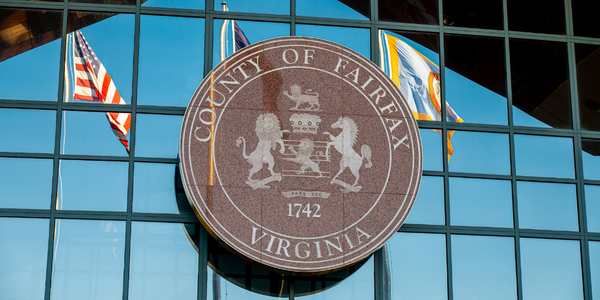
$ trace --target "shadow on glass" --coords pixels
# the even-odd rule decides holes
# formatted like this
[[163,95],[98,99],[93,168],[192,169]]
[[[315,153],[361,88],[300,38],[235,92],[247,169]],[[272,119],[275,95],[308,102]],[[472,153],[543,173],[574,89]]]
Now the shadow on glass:
[[451,35],[445,35],[446,53],[445,92],[447,101],[466,123],[474,123],[500,125],[507,125],[506,72],[504,57],[504,40],[499,38],[481,37],[471,37]]
[[600,46],[594,45],[576,44],[575,47],[577,78],[577,88],[578,92],[580,127],[584,130],[600,131],[600,97],[598,96],[600,92],[600,82],[596,72],[600,66]]
[[510,39],[511,77],[513,97],[513,122],[515,126],[525,126],[549,128],[559,128],[568,129],[572,128],[567,52],[567,43]]
[[542,2],[513,0],[507,0],[507,6],[508,24],[509,30],[556,34],[565,34],[566,30],[564,0],[546,0]]
[[476,28],[491,29],[503,29],[503,5],[501,0],[484,1],[474,0],[443,0],[443,9],[444,13],[443,18],[443,24],[447,26]]
[[382,21],[387,21],[409,23],[438,25],[438,0],[378,0],[379,20]]
[[370,16],[370,0],[339,0],[296,0],[296,15],[301,16],[321,17],[332,18],[346,19],[365,20],[369,20]]

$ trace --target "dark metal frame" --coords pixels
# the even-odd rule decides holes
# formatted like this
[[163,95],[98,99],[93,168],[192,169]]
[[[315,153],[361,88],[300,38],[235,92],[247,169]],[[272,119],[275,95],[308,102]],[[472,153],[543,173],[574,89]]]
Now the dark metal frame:
[[[581,137],[600,139],[600,132],[584,131],[580,129],[575,53],[575,43],[600,45],[600,39],[574,36],[571,0],[564,0],[567,35],[544,34],[508,31],[507,0],[503,0],[504,30],[495,30],[449,27],[443,25],[443,1],[438,1],[438,25],[426,25],[378,21],[378,0],[371,0],[369,21],[309,17],[296,15],[296,0],[290,0],[290,15],[279,15],[214,11],[214,0],[206,0],[206,10],[197,10],[142,7],[140,0],[136,0],[136,5],[114,5],[59,2],[30,2],[15,0],[0,0],[0,7],[13,8],[63,10],[62,37],[66,36],[68,10],[81,10],[99,12],[126,13],[135,14],[134,50],[131,105],[107,105],[91,103],[67,103],[60,101],[63,97],[64,77],[59,75],[58,101],[0,100],[0,108],[11,108],[56,110],[55,148],[53,154],[0,152],[0,157],[42,158],[53,159],[52,200],[57,197],[58,166],[61,159],[116,161],[129,161],[127,212],[101,212],[56,210],[54,203],[49,210],[37,209],[0,209],[0,217],[45,218],[50,221],[48,247],[45,300],[50,300],[50,294],[55,220],[59,218],[70,219],[105,219],[126,221],[125,257],[123,291],[123,300],[128,300],[130,247],[132,221],[198,223],[195,215],[132,213],[133,185],[133,170],[135,162],[149,162],[178,163],[178,159],[135,157],[136,137],[136,113],[183,115],[185,108],[137,105],[137,89],[139,56],[140,22],[141,14],[205,18],[204,61],[204,76],[212,70],[214,36],[214,18],[224,18],[249,21],[278,22],[290,24],[290,35],[294,37],[296,24],[326,25],[370,29],[371,59],[374,63],[379,64],[378,29],[410,31],[439,34],[440,66],[445,65],[444,33],[504,38],[507,85],[507,100],[508,126],[418,121],[419,128],[442,129],[442,141],[446,140],[448,130],[474,131],[507,134],[509,138],[511,175],[493,175],[450,172],[448,168],[448,158],[443,154],[443,171],[423,171],[424,175],[444,177],[445,211],[445,225],[404,225],[399,231],[446,234],[446,248],[448,299],[453,300],[452,252],[451,236],[458,234],[514,237],[517,290],[518,299],[523,299],[520,254],[520,237],[576,240],[580,242],[584,299],[592,299],[588,241],[600,241],[600,233],[588,233],[587,228],[584,188],[585,184],[600,185],[599,180],[583,180]],[[511,74],[509,45],[511,38],[567,42],[572,119],[573,130],[536,128],[513,126]],[[63,111],[103,111],[132,112],[132,125],[130,133],[131,155],[122,157],[60,154],[61,127]],[[502,228],[450,226],[449,177],[485,178],[511,180],[512,186],[514,228]],[[577,191],[579,222],[579,232],[519,229],[516,185],[517,181],[555,182],[576,184]],[[514,134],[553,136],[573,138],[574,147],[575,179],[546,178],[515,175]],[[206,300],[207,280],[207,231],[200,229],[199,239],[198,300]],[[378,300],[389,299],[383,285],[384,270],[382,252],[378,250],[374,256],[374,298]],[[65,46],[63,42],[61,46],[60,74],[64,74]],[[289,280],[289,298],[294,299],[294,278]],[[440,68],[443,88],[445,82],[444,68]],[[442,101],[442,119],[445,120],[445,101]],[[447,153],[447,143],[442,143],[442,153]],[[445,92],[442,88],[442,98],[445,99]]]

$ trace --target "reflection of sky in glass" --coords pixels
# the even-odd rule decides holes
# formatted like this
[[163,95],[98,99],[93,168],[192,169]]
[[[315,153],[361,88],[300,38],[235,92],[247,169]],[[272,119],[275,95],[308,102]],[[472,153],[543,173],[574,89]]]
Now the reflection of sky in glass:
[[[133,60],[134,30],[134,25],[135,15],[129,14],[117,14],[101,21],[80,29],[88,43],[112,78],[116,88],[123,99],[127,104],[131,103],[132,89]],[[71,86],[70,99],[67,101],[72,101],[72,90],[73,78],[70,78]],[[85,102],[78,100],[76,102]]]
[[122,298],[125,227],[125,222],[88,220],[56,220],[56,235],[54,241],[55,246],[51,293],[50,300],[79,300],[83,299],[94,300],[118,300]]
[[600,232],[600,218],[597,216],[600,216],[600,186],[589,185],[585,185],[585,198],[587,217],[587,223],[588,231],[593,232]]
[[565,300],[570,300],[583,299],[582,274],[580,256],[580,249],[579,242],[574,240],[556,240],[525,238],[521,238],[520,244],[521,250],[522,289],[524,299]]
[[61,128],[62,132],[61,141],[61,154],[111,155],[118,156],[127,156],[127,150],[114,134],[105,113],[103,112],[93,112],[63,111],[63,122]]
[[134,168],[133,212],[160,213],[177,213],[177,202],[175,188],[175,169],[176,165],[172,164],[135,163]]
[[197,298],[198,268],[198,254],[189,239],[181,223],[163,223],[133,222],[132,226],[131,247],[131,271],[129,289],[129,300],[160,300],[167,299],[190,300]]
[[590,270],[591,276],[592,298],[597,299],[600,297],[600,242],[596,241],[589,241]]
[[227,2],[228,11],[237,12],[262,13],[271,14],[290,14],[290,4],[289,0],[285,1],[286,0],[228,0],[226,1],[214,1],[214,9],[218,11],[222,10],[221,2]]
[[56,111],[52,110],[11,109],[0,109],[0,128],[4,128],[0,133],[0,151],[9,152],[27,152],[50,153],[54,153],[54,146],[56,122]]
[[574,184],[543,183],[519,181],[517,184],[517,192],[519,220],[519,224],[520,228],[535,229],[560,230],[579,231],[578,219],[576,189]]
[[475,123],[499,125],[507,125],[507,101],[505,97],[495,93],[484,87],[451,70],[446,68],[445,76],[446,76],[446,100],[459,116],[467,123]]
[[392,300],[411,300],[415,299],[430,300],[440,300],[447,299],[446,254],[445,235],[439,234],[432,234],[410,233],[398,232],[387,242],[391,273]]
[[296,15],[301,16],[310,16],[317,17],[336,18],[349,19],[364,20],[368,20],[368,18],[359,13],[355,10],[337,0],[296,0]]
[[373,257],[372,257],[352,275],[331,288],[315,294],[301,297],[300,299],[313,300],[327,300],[334,299],[355,300],[372,299],[374,294],[374,268]]
[[600,156],[596,156],[588,153],[584,151],[582,151],[583,170],[584,178],[587,179],[596,180],[600,180]]
[[453,293],[454,299],[479,299],[494,300],[517,299],[514,240],[512,237],[496,237],[480,236],[452,235],[452,259]]
[[311,37],[323,39],[337,43],[347,47],[359,53],[368,59],[370,58],[370,33],[369,29],[361,28],[351,28],[327,26],[307,25],[300,24],[296,26],[296,35],[299,36]]
[[451,225],[468,226],[507,227],[513,227],[512,195],[511,182],[507,180],[473,179],[468,178],[449,178],[451,221]]
[[173,115],[161,115],[137,114],[136,156],[147,157],[177,158],[179,151],[179,140],[183,116]]
[[58,187],[58,209],[71,210],[119,211],[126,211],[127,207],[127,186],[128,162],[92,161],[61,160]]
[[508,138],[508,134],[486,133],[476,132],[456,131],[453,136],[452,143],[454,150],[453,154],[449,162],[449,170],[453,172],[461,172],[491,174],[510,175],[510,164]]
[[420,134],[423,154],[423,169],[425,170],[442,171],[442,147],[441,134],[433,130],[429,129],[419,129]]
[[0,208],[14,208],[49,209],[51,200],[52,176],[53,161],[48,159],[12,158],[0,157],[0,165],[2,169],[0,175]]
[[143,6],[164,7],[173,8],[198,9],[205,9],[205,0],[148,0],[142,3],[142,7]]
[[0,218],[0,239],[2,242],[2,247],[0,247],[0,299],[5,300],[14,299],[43,300],[45,287],[47,258],[48,232],[49,221],[47,219],[19,218]]
[[0,99],[31,100],[36,100],[57,101],[61,40],[56,40],[20,54],[7,60],[0,62]]
[[405,223],[418,224],[445,225],[444,186],[443,177],[422,176],[418,195],[414,203],[409,215],[405,221]]
[[[247,38],[250,44],[252,44],[269,39],[279,37],[289,36],[290,32],[290,24],[265,22],[239,21],[235,21]],[[220,62],[220,34],[223,20],[217,19],[214,22],[213,62],[213,67],[217,66]],[[233,49],[231,29],[231,23],[229,23],[226,41],[226,53],[231,54]]]
[[513,122],[515,126],[524,126],[535,127],[550,128],[552,127],[542,122],[528,114],[522,111],[518,108],[514,106],[513,107]]
[[142,15],[140,26],[139,74],[138,85],[138,104],[143,105],[187,106],[194,92],[203,79],[204,45],[204,29],[205,23],[204,19]]
[[516,166],[517,175],[548,177],[574,178],[573,142],[571,138],[553,137],[526,135],[514,135],[515,146]]

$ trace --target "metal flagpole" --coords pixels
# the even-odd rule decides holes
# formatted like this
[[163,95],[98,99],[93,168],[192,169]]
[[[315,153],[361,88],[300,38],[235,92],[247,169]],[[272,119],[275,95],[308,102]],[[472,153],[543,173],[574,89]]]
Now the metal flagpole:
[[[230,21],[230,20],[225,19],[227,20],[224,20],[222,26],[221,25],[220,40],[220,61],[223,61],[226,57],[226,33],[228,25]],[[222,10],[224,11],[228,11],[227,4],[226,2],[222,2]]]

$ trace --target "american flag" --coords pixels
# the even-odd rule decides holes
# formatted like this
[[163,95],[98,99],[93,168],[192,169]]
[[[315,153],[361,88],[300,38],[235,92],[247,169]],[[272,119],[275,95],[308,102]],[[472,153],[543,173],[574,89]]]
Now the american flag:
[[[73,99],[111,104],[126,104],[120,95],[112,79],[90,46],[81,32],[78,30],[71,34],[73,38],[68,40],[72,41],[73,49],[74,79],[75,79]],[[131,117],[131,113],[120,113],[106,112],[106,115],[114,134],[126,148],[129,154],[129,148],[127,134],[130,128]]]

